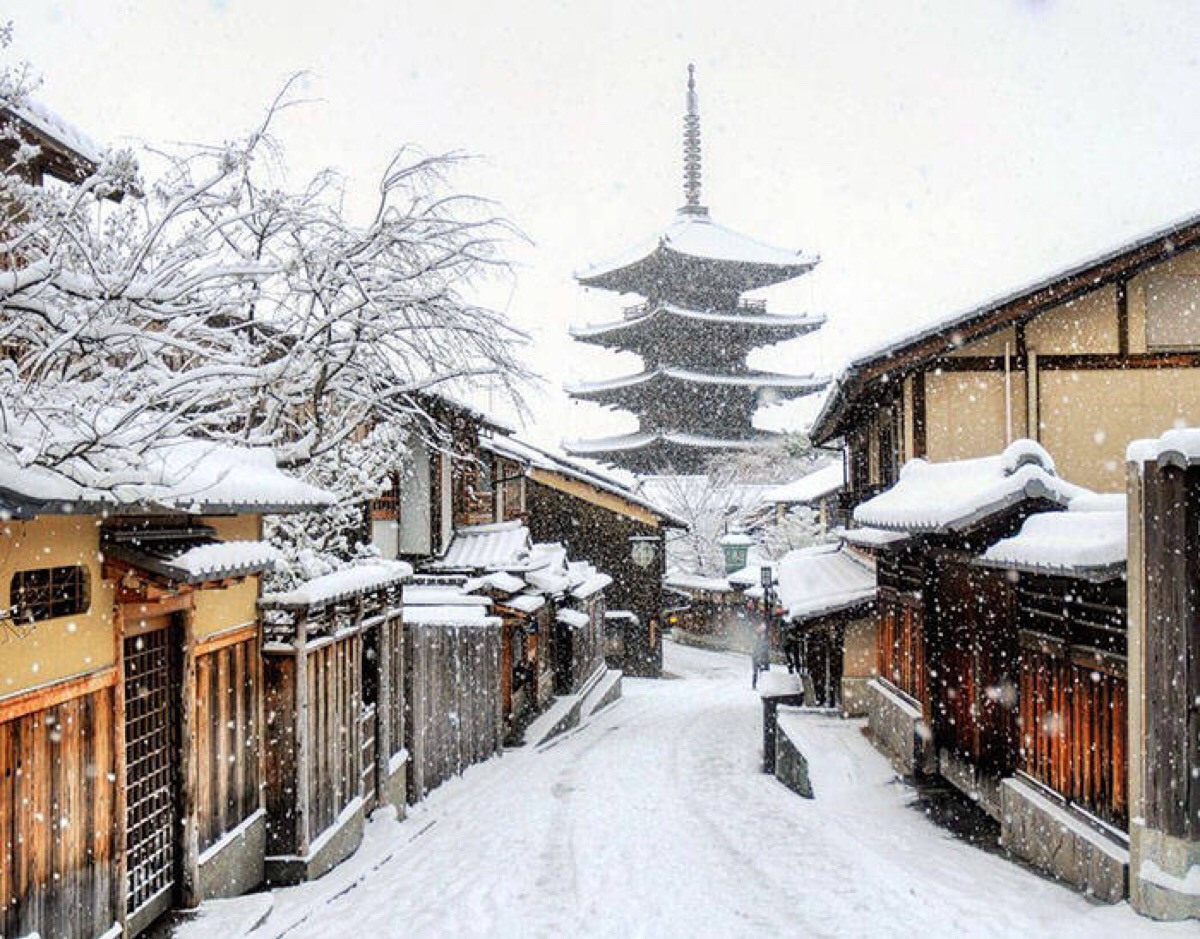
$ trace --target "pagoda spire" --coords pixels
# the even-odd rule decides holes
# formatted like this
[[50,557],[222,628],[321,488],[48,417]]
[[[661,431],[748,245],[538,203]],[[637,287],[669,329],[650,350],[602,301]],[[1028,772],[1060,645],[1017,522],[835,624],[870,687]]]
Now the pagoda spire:
[[685,206],[681,209],[684,213],[706,215],[708,210],[700,204],[701,192],[701,138],[698,99],[695,86],[694,65],[689,63],[683,141]]

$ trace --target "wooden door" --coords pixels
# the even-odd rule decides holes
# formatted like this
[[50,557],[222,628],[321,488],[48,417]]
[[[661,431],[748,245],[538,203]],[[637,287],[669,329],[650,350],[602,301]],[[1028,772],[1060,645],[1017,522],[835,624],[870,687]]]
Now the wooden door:
[[173,905],[180,867],[179,730],[179,631],[171,626],[171,617],[163,617],[141,623],[138,634],[124,639],[125,745],[127,800],[127,825],[126,844],[128,875],[127,906],[131,934],[139,931]]

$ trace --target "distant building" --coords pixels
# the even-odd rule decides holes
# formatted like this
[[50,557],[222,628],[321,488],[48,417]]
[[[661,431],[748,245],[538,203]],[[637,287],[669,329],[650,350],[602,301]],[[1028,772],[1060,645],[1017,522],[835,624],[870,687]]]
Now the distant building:
[[621,320],[572,329],[574,339],[641,355],[643,371],[611,380],[582,383],[567,389],[574,397],[638,414],[641,427],[632,434],[566,443],[568,453],[608,461],[636,473],[696,473],[714,454],[752,447],[773,436],[752,426],[752,416],[761,405],[820,392],[829,382],[825,377],[778,374],[751,369],[745,360],[752,349],[811,333],[824,324],[823,316],[770,314],[762,302],[743,299],[742,293],[800,277],[818,264],[818,257],[769,246],[716,223],[701,204],[700,125],[694,81],[690,68],[684,136],[685,203],[669,226],[653,241],[625,252],[620,258],[587,270],[577,278],[585,286],[641,295],[646,301],[626,310]]

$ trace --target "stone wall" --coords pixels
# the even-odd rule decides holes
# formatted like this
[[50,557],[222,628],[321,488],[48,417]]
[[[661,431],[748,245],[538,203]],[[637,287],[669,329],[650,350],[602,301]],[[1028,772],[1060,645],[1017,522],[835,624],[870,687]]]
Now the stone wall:
[[871,737],[876,747],[887,756],[902,775],[911,776],[936,772],[936,756],[931,745],[931,736],[918,708],[877,678],[867,683],[867,715]]
[[1022,779],[1010,778],[1001,783],[1002,817],[1001,843],[1008,851],[1069,884],[1107,902],[1121,902],[1127,894],[1129,852],[1115,840],[1106,837],[1070,810]]

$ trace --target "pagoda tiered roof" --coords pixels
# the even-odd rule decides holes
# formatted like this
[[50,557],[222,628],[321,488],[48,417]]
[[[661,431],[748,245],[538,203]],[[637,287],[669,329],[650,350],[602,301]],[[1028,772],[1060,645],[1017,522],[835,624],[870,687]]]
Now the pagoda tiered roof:
[[769,442],[776,437],[771,433],[753,431],[749,434],[731,438],[708,436],[680,431],[639,431],[633,433],[602,438],[564,442],[564,448],[572,456],[601,460],[618,464],[635,473],[657,472],[667,469],[677,472],[687,473],[699,471],[714,453],[749,449]]
[[568,393],[576,397],[616,404],[629,400],[639,394],[669,395],[716,387],[743,389],[752,392],[770,388],[787,397],[798,397],[822,390],[831,382],[828,376],[803,375],[799,376],[759,371],[746,371],[733,373],[711,372],[664,366],[639,373],[600,381],[578,383],[567,388]]
[[669,337],[702,335],[721,345],[768,344],[796,338],[819,329],[827,320],[822,314],[783,315],[765,312],[765,304],[744,302],[729,311],[708,311],[692,310],[673,303],[651,301],[628,309],[621,320],[571,327],[570,334],[575,339],[609,347],[635,351],[642,345],[654,345]]
[[576,277],[583,285],[652,297],[662,294],[661,285],[670,283],[699,284],[714,290],[742,292],[769,286],[797,277],[813,269],[820,260],[817,256],[769,245],[713,221],[704,207],[685,205],[661,234],[638,245],[613,259],[578,273]]

